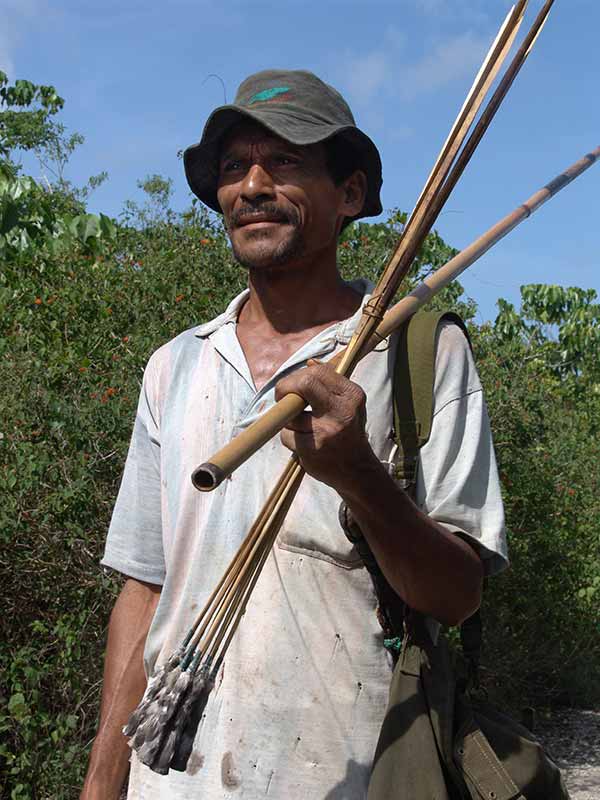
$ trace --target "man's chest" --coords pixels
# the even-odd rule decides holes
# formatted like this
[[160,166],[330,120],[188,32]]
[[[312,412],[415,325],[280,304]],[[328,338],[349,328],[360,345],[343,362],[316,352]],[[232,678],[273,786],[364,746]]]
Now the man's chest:
[[239,324],[236,330],[236,335],[248,367],[254,387],[259,390],[275,378],[284,364],[292,362],[296,354],[302,351],[303,347],[319,333],[328,326],[324,325],[296,333],[276,334],[269,330],[264,330],[249,325],[243,326]]
[[[174,368],[167,384],[161,412],[161,446],[160,450],[163,506],[169,524],[165,528],[165,549],[170,552],[175,543],[183,548],[179,555],[183,560],[203,558],[203,554],[194,550],[227,542],[232,554],[256,516],[290,455],[277,436],[254,455],[214,492],[199,492],[191,482],[192,472],[269,409],[275,402],[276,377],[271,379],[257,391],[252,384],[245,361],[236,360],[234,353],[227,357],[207,341],[195,361],[188,360],[185,369]],[[339,498],[332,489],[307,478],[290,511],[280,538],[281,546],[331,559],[335,563],[353,564],[356,558],[338,525]],[[388,459],[393,443],[390,436],[392,426],[391,387],[388,370],[388,353],[374,353],[357,367],[355,377],[367,394],[367,432],[374,451],[383,460]],[[299,368],[303,363],[289,367]]]
[[[225,347],[221,340],[204,342],[196,358],[175,365],[164,386],[160,412],[161,442],[163,453],[176,450],[180,457],[190,458],[194,468],[198,459],[205,461],[239,432],[245,429],[275,404],[275,386],[281,377],[293,370],[302,368],[310,358],[322,358],[327,361],[338,349],[327,345],[306,347],[294,353],[294,357],[283,364],[258,388],[253,383],[250,366],[240,345]],[[392,355],[389,351],[373,352],[357,366],[353,378],[367,393],[367,429],[372,447],[384,457],[389,448],[393,419],[391,398],[393,365]],[[268,348],[264,363],[268,364],[269,354]]]

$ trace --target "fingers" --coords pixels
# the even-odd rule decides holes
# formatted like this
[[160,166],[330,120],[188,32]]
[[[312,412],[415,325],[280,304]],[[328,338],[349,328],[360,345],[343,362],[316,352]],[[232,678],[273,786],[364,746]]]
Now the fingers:
[[309,360],[307,368],[295,372],[279,381],[276,387],[275,394],[276,400],[291,392],[298,394],[304,398],[307,403],[311,405],[313,415],[317,417],[333,412],[343,410],[347,412],[350,408],[357,409],[363,405],[365,401],[364,393],[360,387],[337,373],[331,366]]
[[286,425],[286,429],[301,433],[313,433],[313,421],[314,419],[312,413],[307,411],[303,411],[293,419]]
[[293,430],[289,427],[282,430],[280,434],[280,441],[288,450],[295,452],[300,456],[308,451],[314,450],[315,443],[314,436],[312,431],[300,432]]

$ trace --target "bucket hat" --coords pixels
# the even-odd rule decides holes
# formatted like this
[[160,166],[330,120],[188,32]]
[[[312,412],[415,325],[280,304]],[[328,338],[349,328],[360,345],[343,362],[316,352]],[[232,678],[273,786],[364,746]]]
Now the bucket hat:
[[381,160],[377,148],[370,138],[357,127],[350,108],[339,92],[309,71],[266,70],[250,76],[241,83],[233,103],[221,106],[214,110],[207,121],[200,141],[185,150],[183,158],[187,180],[194,194],[213,210],[222,213],[217,198],[218,162],[221,141],[226,133],[236,124],[245,119],[254,120],[272,133],[293,144],[301,146],[323,142],[342,136],[356,154],[356,167],[363,170],[367,179],[367,191],[363,209],[354,219],[381,214],[382,210],[380,195],[382,180]]

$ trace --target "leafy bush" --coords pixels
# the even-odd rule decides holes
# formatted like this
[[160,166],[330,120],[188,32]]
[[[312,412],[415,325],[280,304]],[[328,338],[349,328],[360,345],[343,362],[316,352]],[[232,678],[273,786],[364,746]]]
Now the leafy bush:
[[0,562],[5,600],[3,628],[0,671],[4,677],[0,706],[1,758],[8,781],[8,796],[16,798],[75,798],[85,769],[86,749],[94,730],[107,616],[117,587],[114,578],[102,575],[98,563],[125,455],[144,366],[151,351],[186,327],[215,315],[227,298],[242,288],[243,274],[232,264],[223,232],[203,215],[193,213],[188,222],[145,233],[124,229],[99,255],[75,239],[69,252],[53,255],[42,248],[14,254],[0,276],[0,379],[4,389],[0,401],[0,487],[4,498],[0,511]]
[[504,491],[512,569],[489,583],[485,604],[487,654],[485,660],[491,688],[505,700],[544,707],[558,702],[573,704],[597,704],[600,699],[600,680],[596,666],[600,657],[600,486],[598,434],[600,430],[600,366],[597,361],[600,312],[594,292],[550,286],[522,286],[523,307],[520,314],[504,301],[495,326],[483,326],[475,335],[479,369],[486,388],[495,437],[495,444]]

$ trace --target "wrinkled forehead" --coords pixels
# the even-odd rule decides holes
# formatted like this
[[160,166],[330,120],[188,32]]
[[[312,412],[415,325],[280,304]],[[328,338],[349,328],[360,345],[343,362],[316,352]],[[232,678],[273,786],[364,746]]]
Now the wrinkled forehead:
[[269,151],[275,149],[284,149],[288,151],[309,153],[315,156],[320,156],[324,151],[323,144],[299,145],[294,144],[272,132],[259,123],[251,120],[245,120],[236,124],[224,135],[220,144],[219,159],[231,153],[238,153],[254,149],[261,151]]

